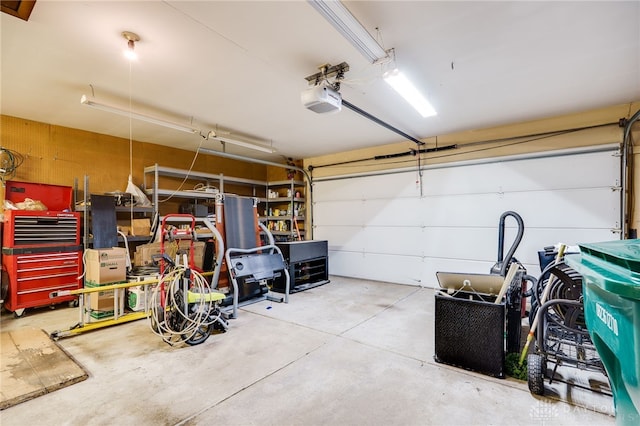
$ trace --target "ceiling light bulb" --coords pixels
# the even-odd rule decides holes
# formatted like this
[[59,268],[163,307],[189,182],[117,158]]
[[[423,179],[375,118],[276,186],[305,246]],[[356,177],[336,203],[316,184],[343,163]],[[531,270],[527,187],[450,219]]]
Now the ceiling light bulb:
[[137,54],[135,51],[135,42],[140,41],[140,37],[136,34],[128,31],[123,31],[122,35],[127,41],[127,46],[123,52],[125,57],[131,61],[136,60],[137,58]]
[[383,77],[386,82],[397,92],[415,109],[420,113],[422,117],[428,117],[437,115],[437,113],[431,104],[427,100],[406,77],[406,76],[397,69],[386,72]]
[[133,40],[129,40],[128,45],[128,47],[123,51],[124,55],[128,60],[132,61],[138,59],[137,54],[134,49],[135,44]]

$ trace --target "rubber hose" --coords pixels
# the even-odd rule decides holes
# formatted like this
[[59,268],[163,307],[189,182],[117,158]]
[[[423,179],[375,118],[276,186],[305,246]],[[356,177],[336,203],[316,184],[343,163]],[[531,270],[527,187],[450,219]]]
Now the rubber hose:
[[[502,261],[501,275],[505,276],[510,263],[517,248],[522,240],[524,231],[524,225],[522,217],[517,213],[513,211],[506,211],[501,215],[499,223],[498,248],[498,262]],[[507,215],[512,217],[518,222],[518,233],[507,254],[503,260],[504,242],[504,228]]]

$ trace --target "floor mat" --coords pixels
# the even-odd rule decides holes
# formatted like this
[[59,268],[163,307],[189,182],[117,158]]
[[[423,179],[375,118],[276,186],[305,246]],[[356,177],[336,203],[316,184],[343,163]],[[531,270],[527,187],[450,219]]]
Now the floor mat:
[[86,372],[42,330],[31,328],[25,328],[0,333],[1,340],[0,345],[0,371],[1,375],[0,386],[0,409],[4,409],[84,380],[89,376]]

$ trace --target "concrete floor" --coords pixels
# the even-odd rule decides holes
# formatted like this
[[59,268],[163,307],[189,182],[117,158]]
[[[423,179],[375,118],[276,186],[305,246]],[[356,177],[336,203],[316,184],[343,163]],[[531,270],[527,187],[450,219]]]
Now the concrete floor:
[[[60,344],[89,372],[90,377],[85,381],[23,403],[0,412],[1,425],[177,425],[328,425],[560,425],[614,425],[615,417],[553,399],[532,396],[525,383],[511,379],[497,379],[435,363],[433,335],[434,291],[430,289],[337,277],[332,277],[332,283],[291,295],[289,304],[263,302],[243,307],[226,334],[211,336],[204,344],[193,347],[170,347],[150,331],[148,321],[140,320],[60,340]],[[2,315],[2,331],[27,326],[43,328],[48,332],[67,328],[77,321],[77,308],[31,309],[23,318],[17,319],[6,313]]]

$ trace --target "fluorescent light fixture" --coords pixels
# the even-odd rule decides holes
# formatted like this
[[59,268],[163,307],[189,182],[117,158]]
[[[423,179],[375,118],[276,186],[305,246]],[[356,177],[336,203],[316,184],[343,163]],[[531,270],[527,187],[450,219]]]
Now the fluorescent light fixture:
[[141,114],[125,109],[89,99],[84,94],[81,99],[81,104],[105,111],[113,113],[141,121],[159,125],[168,128],[189,133],[198,133],[200,130],[193,127],[180,124]]
[[415,87],[406,77],[406,76],[397,69],[384,73],[384,80],[410,104],[415,109],[420,113],[422,117],[428,117],[437,115],[437,113],[433,107],[428,101]]
[[214,135],[215,136],[211,136],[212,139],[217,140],[224,143],[227,143],[247,148],[267,153],[275,153],[272,147],[266,145],[248,142],[243,141],[227,137]]
[[373,64],[388,60],[390,56],[340,1],[332,0],[308,0],[308,2],[352,44],[369,62]]
[[[162,126],[168,128],[193,134],[198,133],[202,134],[202,130],[196,128],[134,112],[115,106],[89,99],[84,94],[81,99],[81,104],[105,111],[142,121]],[[206,137],[208,139],[214,139],[219,141],[267,153],[274,153],[275,151],[272,147],[262,144],[243,141],[224,136],[217,136],[214,131],[209,131]]]

